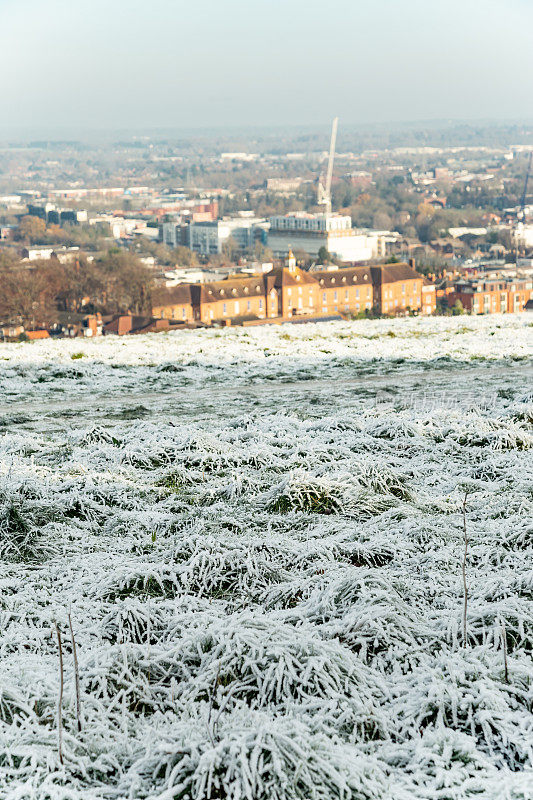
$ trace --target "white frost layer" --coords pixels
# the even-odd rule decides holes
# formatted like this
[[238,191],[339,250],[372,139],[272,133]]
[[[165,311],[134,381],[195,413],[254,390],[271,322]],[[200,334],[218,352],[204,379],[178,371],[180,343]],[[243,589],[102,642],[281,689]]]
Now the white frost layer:
[[336,358],[352,358],[357,360],[407,358],[411,360],[428,360],[448,356],[459,360],[473,357],[500,358],[512,356],[530,356],[533,348],[533,332],[531,314],[466,317],[422,317],[391,320],[370,320],[274,325],[247,328],[205,329],[155,334],[68,340],[41,340],[30,343],[0,344],[0,359],[8,364],[71,364],[73,354],[83,353],[83,359],[113,365],[145,365],[160,364],[170,360],[185,363],[192,359],[206,365],[235,362],[262,361],[268,358],[283,360],[312,358],[321,361]]
[[[426,319],[292,326],[2,346],[0,382],[10,401],[26,399],[24,414],[4,410],[0,425],[0,795],[7,800],[186,800],[467,800],[529,800],[533,795],[533,494],[533,395],[527,363],[531,331],[526,316],[476,319]],[[390,396],[379,402],[343,381],[352,367],[378,358],[386,365],[401,357],[418,364],[426,385],[444,387],[452,400],[491,384],[483,403],[415,405],[396,371]],[[181,413],[167,411],[168,391],[181,381],[182,372],[158,370],[149,364],[174,367],[181,362],[192,382],[211,377],[220,363],[226,394],[192,388],[193,402]],[[69,399],[99,385],[113,401],[99,416],[70,417]],[[63,765],[59,764],[57,743],[58,651],[53,624],[61,625],[64,656]],[[80,670],[82,732],[77,729],[75,677],[67,613],[71,612]],[[150,378],[156,400],[146,399],[142,408],[124,409],[124,386],[141,389]],[[466,496],[467,641],[463,642],[463,502]],[[285,383],[297,357],[317,379],[312,386]],[[243,381],[269,379],[269,390],[243,396]],[[59,394],[64,404],[43,414]],[[452,360],[442,369],[435,356]]]

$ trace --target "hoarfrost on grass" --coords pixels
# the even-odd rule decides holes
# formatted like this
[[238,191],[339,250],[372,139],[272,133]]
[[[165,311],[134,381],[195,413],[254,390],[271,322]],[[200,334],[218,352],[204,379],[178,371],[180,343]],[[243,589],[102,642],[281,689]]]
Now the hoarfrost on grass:
[[[229,798],[233,800],[383,800],[461,800],[468,798],[523,800],[533,797],[533,504],[531,327],[526,317],[508,317],[354,322],[218,331],[0,346],[0,391],[5,402],[0,434],[0,626],[0,795],[11,800]],[[57,752],[58,654],[53,628],[57,621],[63,633],[65,691],[63,701],[63,766]],[[463,648],[463,499],[467,495],[467,646]],[[78,732],[72,643],[67,614],[71,613],[80,673],[82,732]]]

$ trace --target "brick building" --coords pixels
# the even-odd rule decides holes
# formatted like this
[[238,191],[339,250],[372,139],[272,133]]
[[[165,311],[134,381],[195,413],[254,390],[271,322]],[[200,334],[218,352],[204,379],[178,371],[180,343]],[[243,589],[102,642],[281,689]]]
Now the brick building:
[[298,315],[309,315],[316,314],[318,309],[318,302],[317,283],[313,273],[307,272],[297,267],[292,251],[289,252],[285,267],[276,268],[265,276],[265,293],[268,304],[268,317],[290,317]]
[[248,278],[230,279],[191,286],[193,305],[192,313],[195,320],[207,324],[215,322],[253,318],[264,318],[266,314],[266,301],[264,287],[263,276],[255,276]]
[[411,310],[426,314],[434,313],[436,306],[435,286],[407,264],[391,264],[372,267],[363,266],[312,272],[305,271],[297,267],[294,256],[290,252],[285,265],[266,274],[243,278],[234,278],[203,284],[181,284],[172,288],[160,290],[154,294],[152,310],[153,316],[177,323],[198,323],[207,324],[255,319],[288,319],[298,316],[324,316],[334,314],[358,314],[376,308],[384,314],[404,314]]
[[475,314],[506,313],[518,313],[523,311],[528,301],[533,298],[533,281],[529,279],[496,279],[485,280],[463,280],[456,283],[453,291],[447,295],[448,306],[453,307],[459,300],[465,310]]
[[[396,263],[370,267],[374,291],[374,304],[381,313],[392,315],[408,311],[418,311],[424,313],[434,313],[436,305],[435,287],[424,279],[411,265],[403,263]],[[432,287],[432,289],[427,288],[423,291],[423,286]],[[423,308],[422,299],[423,294],[425,303]],[[431,306],[431,311],[426,310]]]
[[318,283],[318,310],[323,313],[358,313],[372,308],[374,304],[374,291],[370,267],[354,267],[345,269],[316,273],[312,273]]
[[156,318],[166,319],[185,323],[192,322],[194,318],[193,309],[193,293],[191,284],[178,284],[177,286],[167,289],[162,289],[155,292],[152,298],[152,315]]
[[436,313],[436,287],[434,283],[426,278],[422,280],[421,312],[426,315],[430,315]]

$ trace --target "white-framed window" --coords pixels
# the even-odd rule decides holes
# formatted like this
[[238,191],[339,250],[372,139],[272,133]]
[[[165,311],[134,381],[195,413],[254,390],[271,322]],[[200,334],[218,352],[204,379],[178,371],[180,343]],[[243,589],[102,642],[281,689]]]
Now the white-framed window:
[[240,306],[239,301],[235,301],[234,304],[234,313],[237,314],[238,314],[240,310]]
[[223,303],[223,314],[226,314],[227,312],[227,303]]
[[356,288],[356,298],[357,300],[360,296],[360,292],[359,288]]
[[250,311],[251,309],[251,302],[249,299],[247,302],[247,310]]
[[263,300],[261,297],[259,300],[259,309],[262,310],[263,310]]

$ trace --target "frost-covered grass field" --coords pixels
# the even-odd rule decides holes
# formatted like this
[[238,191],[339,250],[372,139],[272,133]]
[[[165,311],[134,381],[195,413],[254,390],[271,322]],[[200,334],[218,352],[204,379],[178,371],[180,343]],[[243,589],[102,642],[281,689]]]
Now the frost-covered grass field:
[[[0,346],[0,782],[2,800],[96,800],[124,798],[212,800],[459,800],[469,798],[526,800],[533,797],[533,460],[533,329],[527,316],[328,323]],[[58,750],[59,655],[55,623],[61,630],[64,668],[61,765]],[[79,729],[70,614],[79,664],[81,733]],[[465,524],[468,541],[465,572],[468,591],[466,643],[463,639]]]

